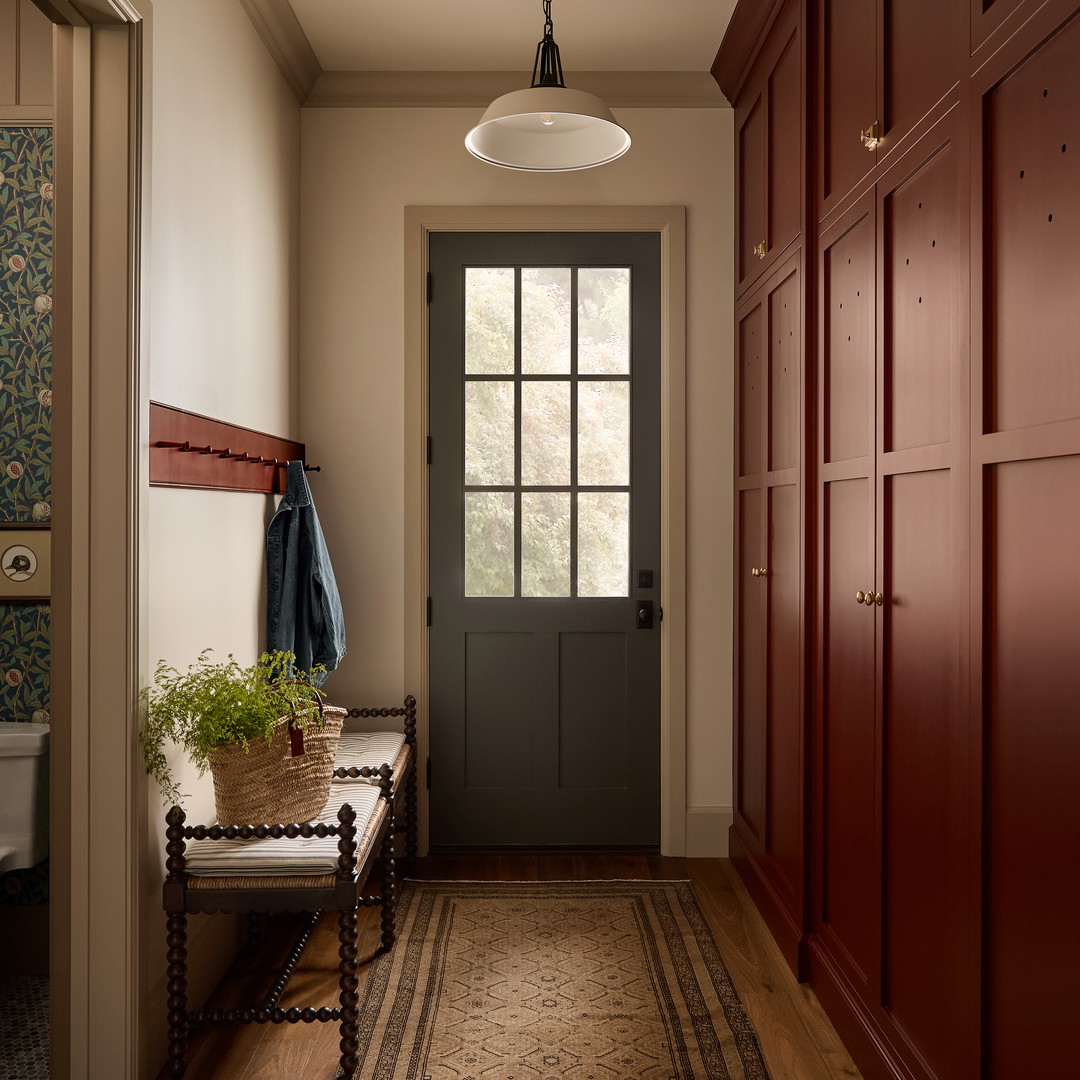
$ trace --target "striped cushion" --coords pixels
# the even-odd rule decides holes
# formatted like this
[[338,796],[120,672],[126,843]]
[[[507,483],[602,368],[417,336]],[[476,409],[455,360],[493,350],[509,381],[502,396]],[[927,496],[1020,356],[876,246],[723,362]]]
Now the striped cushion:
[[[408,759],[409,748],[405,744],[405,737],[403,733],[384,732],[358,733],[342,732],[335,759],[335,768],[377,768],[384,764],[392,764],[395,779],[399,775]],[[335,779],[335,783],[350,783],[355,781]],[[369,778],[367,782],[376,783],[376,779]]]
[[[217,877],[279,875],[326,875],[335,872],[338,857],[337,836],[322,838],[271,838],[244,840],[195,840],[188,844],[186,855],[188,873],[196,876]],[[337,813],[342,803],[348,802],[356,812],[357,839],[363,838],[379,802],[379,791],[375,786],[351,784],[339,781],[332,784],[326,806],[315,821],[337,824]]]

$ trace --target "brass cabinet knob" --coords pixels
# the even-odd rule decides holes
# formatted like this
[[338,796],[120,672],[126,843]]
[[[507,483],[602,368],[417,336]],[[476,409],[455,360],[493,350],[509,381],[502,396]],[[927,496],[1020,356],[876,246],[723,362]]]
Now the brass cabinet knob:
[[875,150],[881,140],[881,126],[880,122],[875,120],[867,129],[860,131],[860,138],[866,148],[871,151]]
[[860,589],[856,594],[856,601],[858,604],[862,604],[866,598],[866,594]]
[[767,569],[763,567],[751,567],[751,575],[755,577],[763,577],[767,575]]
[[765,259],[767,252],[767,246],[765,241],[763,241],[753,248],[753,253],[760,259]]
[[[882,606],[884,602],[883,594],[879,592],[873,596],[873,602],[878,606]],[[867,601],[870,602],[869,595]]]

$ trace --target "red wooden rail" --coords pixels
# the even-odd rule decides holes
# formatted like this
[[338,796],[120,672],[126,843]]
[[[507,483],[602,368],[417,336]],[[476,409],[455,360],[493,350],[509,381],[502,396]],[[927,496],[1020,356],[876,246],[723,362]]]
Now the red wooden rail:
[[[291,460],[304,460],[306,445],[151,401],[150,410],[150,485],[281,494],[285,491],[285,463]],[[306,466],[309,471],[318,467]]]

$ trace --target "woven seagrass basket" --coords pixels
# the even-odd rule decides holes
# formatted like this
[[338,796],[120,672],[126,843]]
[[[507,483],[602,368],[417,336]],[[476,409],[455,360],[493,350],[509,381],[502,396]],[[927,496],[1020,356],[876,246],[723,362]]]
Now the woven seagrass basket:
[[264,739],[253,739],[246,750],[233,746],[221,747],[208,754],[214,784],[217,820],[222,825],[305,823],[315,818],[326,804],[332,777],[335,756],[346,710],[324,705],[322,709],[322,724],[311,723],[303,734],[303,753],[293,757],[288,717],[279,721],[269,742]]

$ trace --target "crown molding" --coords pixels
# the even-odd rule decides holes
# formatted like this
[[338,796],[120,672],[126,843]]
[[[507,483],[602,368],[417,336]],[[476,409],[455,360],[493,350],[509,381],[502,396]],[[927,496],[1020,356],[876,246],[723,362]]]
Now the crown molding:
[[303,105],[323,71],[288,0],[239,0],[242,6],[298,102]]
[[[303,103],[307,107],[373,108],[388,107],[485,107],[497,96],[529,86],[530,76],[528,72],[414,71],[322,71]],[[709,72],[660,71],[630,72],[573,72],[570,82],[573,88],[595,94],[612,108],[725,108],[729,106]]]
[[740,0],[732,16],[712,68],[712,74],[729,101],[733,101],[740,91],[765,36],[778,17],[786,0]]

